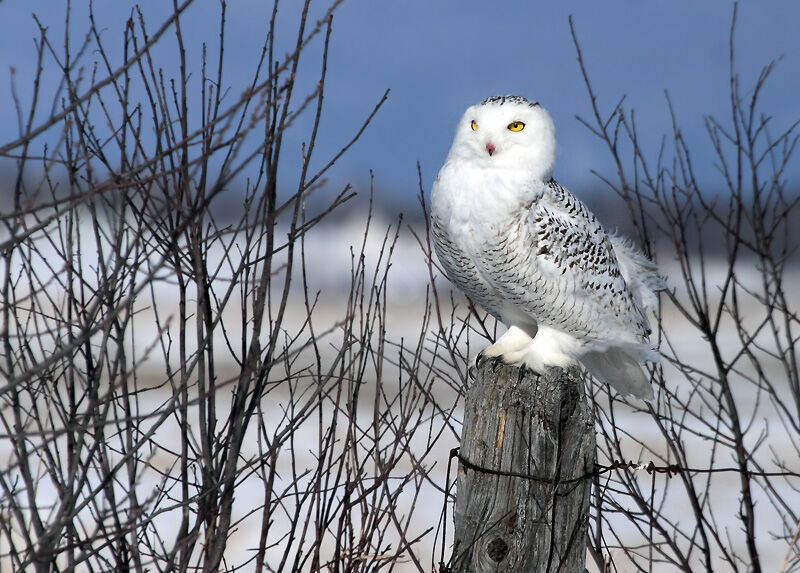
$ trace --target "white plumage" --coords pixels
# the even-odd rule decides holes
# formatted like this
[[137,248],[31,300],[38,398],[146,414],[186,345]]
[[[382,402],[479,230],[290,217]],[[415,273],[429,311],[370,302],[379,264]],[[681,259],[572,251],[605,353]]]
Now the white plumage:
[[505,362],[529,367],[539,372],[546,366],[566,367],[580,362],[601,382],[609,383],[622,393],[648,399],[653,397],[652,387],[638,362],[659,360],[650,340],[649,314],[657,300],[654,292],[665,287],[653,263],[624,240],[607,233],[586,206],[552,179],[555,154],[555,130],[549,114],[539,105],[519,96],[492,97],[468,109],[459,123],[450,152],[431,190],[431,226],[436,253],[450,280],[471,299],[508,326],[508,331],[478,357],[501,357]]

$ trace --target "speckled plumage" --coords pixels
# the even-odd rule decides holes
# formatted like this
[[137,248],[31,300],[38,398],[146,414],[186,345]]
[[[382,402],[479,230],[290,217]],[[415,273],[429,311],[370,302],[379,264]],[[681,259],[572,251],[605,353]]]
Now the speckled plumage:
[[[551,178],[556,145],[552,121],[543,107],[517,95],[490,98],[468,109],[459,124],[451,151],[431,191],[431,229],[437,255],[450,280],[474,301],[509,327],[508,332],[483,352],[485,356],[502,356],[507,362],[524,364],[536,370],[549,366],[567,366],[581,361],[599,380],[613,384],[620,392],[646,398],[653,397],[650,385],[637,362],[659,359],[649,340],[650,330],[647,314],[656,301],[654,291],[664,287],[654,265],[624,241],[607,233],[586,206]],[[524,129],[515,133],[509,127],[514,122],[524,122]]]
[[488,104],[495,105],[503,105],[507,103],[514,104],[526,105],[530,107],[535,107],[539,105],[539,103],[534,101],[529,100],[523,96],[517,95],[502,95],[498,96],[490,96],[478,104],[484,106]]

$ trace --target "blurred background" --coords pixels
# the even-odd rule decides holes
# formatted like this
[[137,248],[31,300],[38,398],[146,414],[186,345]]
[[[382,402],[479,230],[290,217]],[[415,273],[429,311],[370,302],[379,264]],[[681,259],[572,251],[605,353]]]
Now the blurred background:
[[[602,142],[575,118],[591,118],[590,104],[577,61],[568,21],[571,13],[600,106],[609,112],[624,95],[626,107],[634,109],[642,147],[655,158],[664,137],[672,130],[664,90],[668,90],[685,139],[692,141],[697,179],[712,186],[717,182],[713,151],[705,131],[704,118],[710,114],[725,123],[730,117],[729,76],[729,36],[734,4],[727,1],[619,2],[516,2],[347,0],[335,13],[323,119],[317,145],[317,168],[346,142],[387,88],[390,96],[368,130],[328,176],[336,186],[350,181],[358,191],[366,188],[370,168],[376,173],[376,206],[391,213],[416,214],[417,162],[421,164],[423,185],[427,191],[447,153],[457,119],[466,107],[490,95],[516,93],[539,101],[552,113],[558,132],[557,180],[585,198],[595,209],[604,210],[603,185],[590,171],[613,175],[612,163]],[[736,64],[744,89],[753,86],[762,67],[777,59],[782,60],[761,97],[776,127],[796,121],[800,91],[800,46],[796,34],[800,5],[790,0],[740,4],[735,44]],[[12,141],[19,132],[10,79],[21,102],[30,101],[39,25],[47,27],[51,44],[58,50],[65,40],[66,3],[39,1],[0,3],[0,71],[5,89],[0,90],[0,142]],[[238,96],[251,79],[260,56],[271,9],[270,2],[237,0],[228,5],[224,78],[231,99]],[[202,1],[186,10],[184,29],[190,85],[198,86],[204,41],[208,46],[210,68],[216,69],[219,3]],[[94,2],[95,17],[111,54],[121,61],[124,24],[133,12],[133,1]],[[301,1],[279,3],[278,54],[292,50]],[[73,1],[68,41],[77,49],[89,28],[87,5]],[[168,77],[177,77],[179,67],[171,34],[155,47],[154,56]],[[288,133],[284,173],[293,173],[292,164],[300,165],[302,137],[308,130],[301,128]],[[172,11],[172,2],[146,2],[140,6],[153,29]],[[304,92],[312,90],[319,68],[306,60],[299,83]],[[44,94],[55,93],[59,73],[44,74]],[[322,16],[328,4],[311,3],[311,23]],[[796,161],[786,174],[791,182],[798,179],[800,168]],[[307,50],[305,58],[319,57],[320,49]],[[312,121],[309,112],[300,121]]]
[[[325,87],[324,108],[309,173],[322,169],[354,137],[388,89],[388,97],[362,135],[325,175],[327,183],[311,197],[309,213],[316,215],[349,183],[359,196],[336,210],[303,239],[306,290],[297,265],[286,310],[287,331],[302,331],[311,312],[303,295],[322,293],[312,312],[323,328],[337,323],[352,292],[356,262],[362,260],[367,278],[381,284],[381,269],[393,268],[380,321],[387,341],[414,341],[428,349],[439,331],[430,313],[432,282],[439,286],[445,323],[450,312],[454,332],[468,311],[465,301],[426,261],[426,253],[409,229],[422,230],[419,186],[427,194],[450,145],[456,123],[465,108],[491,95],[514,93],[539,101],[553,116],[559,137],[555,178],[588,203],[608,228],[620,228],[633,237],[630,208],[600,178],[617,179],[616,164],[606,144],[577,119],[595,120],[570,29],[571,16],[600,109],[609,114],[623,97],[626,117],[635,119],[638,145],[652,166],[663,151],[666,166],[672,166],[673,126],[667,98],[689,149],[701,201],[680,203],[695,191],[693,184],[670,189],[682,216],[702,202],[699,219],[715,220],[705,198],[720,198],[722,224],[686,230],[691,240],[671,243],[669,234],[654,246],[659,266],[676,298],[662,309],[662,350],[694,367],[681,370],[668,361],[666,377],[680,399],[700,385],[687,373],[702,372],[709,364],[708,336],[675,305],[707,299],[684,292],[698,282],[722,316],[740,303],[741,314],[720,330],[720,345],[733,366],[754,341],[747,332],[734,327],[780,311],[796,322],[800,267],[793,258],[765,249],[783,282],[764,281],[764,263],[740,257],[734,273],[725,256],[696,260],[691,254],[718,255],[727,247],[724,212],[729,196],[707,128],[712,116],[724,127],[731,125],[731,47],[745,103],[765,66],[779,61],[758,100],[771,119],[758,146],[788,130],[800,118],[800,43],[797,39],[800,3],[789,0],[739,3],[734,43],[730,43],[734,4],[725,0],[654,2],[483,2],[459,0],[344,0],[334,13]],[[42,125],[70,101],[62,86],[65,46],[81,63],[78,96],[91,91],[91,83],[107,77],[106,62],[90,36],[89,2],[55,3],[50,0],[4,1],[0,11],[0,147],[19,138],[26,124]],[[232,106],[250,86],[261,60],[273,2],[235,0],[227,3],[224,52],[219,52],[220,1],[196,0],[181,17],[189,90],[188,133],[200,129],[203,64],[213,78],[221,57],[223,106]],[[486,341],[473,331],[471,344],[457,337],[453,345],[464,354],[443,367],[434,360],[429,382],[437,401],[451,400],[454,423],[435,445],[428,444],[432,481],[423,485],[414,522],[420,529],[438,522],[442,504],[447,452],[458,443],[461,386],[441,383],[448,373],[464,367]],[[776,410],[762,415],[753,366],[746,366],[735,381],[742,403],[753,408],[746,436],[766,467],[775,451],[797,464],[796,413],[781,404],[800,404],[800,387],[792,400],[774,391]],[[767,570],[778,570],[796,521],[794,502],[770,513],[772,489],[758,492],[760,538]],[[140,17],[133,1],[93,2],[93,17],[112,70],[125,62],[124,26],[131,17],[141,40]],[[285,132],[278,173],[278,203],[297,194],[303,155],[314,121],[314,101]],[[210,204],[221,223],[247,220],[246,188],[256,198],[264,197],[263,167],[256,156]],[[156,278],[135,319],[138,349],[147,348],[162,335],[147,306],[176,309],[177,285],[171,272]],[[800,187],[800,162],[793,158],[779,178],[763,178],[785,202],[774,203],[784,245],[800,245],[800,228],[788,222]],[[738,517],[739,476],[731,472],[714,483],[713,500],[721,509],[720,531],[733,532],[730,545],[744,552]],[[615,419],[639,437],[625,454],[633,459],[664,446],[662,430],[638,408]],[[302,52],[292,110],[315,90],[322,64],[324,30]],[[275,59],[282,60],[295,49],[302,2],[283,0],[276,14]],[[33,139],[24,171],[34,190],[42,186],[38,155],[64,145],[61,136],[72,128],[65,119]],[[114,165],[113,131],[121,122],[112,90],[105,87],[106,119],[95,99],[89,121]],[[174,31],[169,29],[149,54],[168,85],[180,80],[180,62]],[[0,214],[11,220],[11,195],[17,173],[18,144],[0,158]],[[33,239],[43,244],[33,263],[59,276],[68,258],[49,242],[55,223]],[[759,339],[769,357],[757,373],[778,382],[800,380],[784,373],[775,355],[794,357],[795,337],[788,328],[785,356]],[[151,36],[172,15],[174,2],[141,2],[142,25]],[[231,235],[203,253],[217,271],[230,256],[248,258],[250,249],[226,250],[239,239]],[[718,287],[735,275],[741,289],[755,294],[729,307],[716,300]],[[310,461],[318,427],[312,425],[297,432],[302,470]],[[687,437],[687,463],[706,466],[709,439]],[[38,103],[32,106],[40,29],[48,30]],[[243,555],[258,544],[258,528],[245,525],[237,531],[236,545]],[[161,384],[165,359],[156,352],[138,365]],[[148,127],[162,118],[151,118],[141,81],[132,81],[133,100],[143,102],[142,123]],[[709,411],[723,418],[726,410],[715,401],[708,408],[701,393],[694,420],[701,427]],[[393,365],[384,376],[403,393],[413,387]],[[142,410],[162,408],[168,388],[150,393]],[[757,289],[777,283],[786,300],[781,307]],[[324,16],[331,4],[311,2],[308,29]],[[764,420],[788,430],[764,442],[760,433]],[[233,322],[248,310],[230,302],[219,315]],[[286,216],[263,232],[286,240]],[[279,419],[276,394],[265,400],[265,418]],[[347,413],[372,423],[373,403]],[[371,172],[374,177],[373,216],[366,231]],[[664,505],[681,520],[692,510],[674,503]],[[141,143],[154,158],[155,137],[144,131]],[[87,269],[96,268],[95,249],[83,248]],[[253,150],[264,130],[260,125],[248,136]],[[176,512],[159,518],[166,528],[177,525]],[[327,367],[336,348],[324,346],[322,364]],[[433,555],[431,535],[422,542],[422,555]],[[796,484],[778,490],[788,499],[796,496]],[[92,222],[84,218],[78,234],[90,235]],[[165,426],[165,444],[176,440],[175,429]],[[224,353],[226,339],[216,332],[215,348]],[[67,175],[54,163],[47,175],[56,178]],[[619,158],[630,163],[632,149],[623,145]],[[708,394],[716,397],[717,380],[710,378]],[[224,146],[208,162],[221,164]],[[703,280],[693,282],[686,269],[693,268]],[[175,460],[164,453],[164,472]],[[202,153],[195,137],[190,154]],[[230,358],[219,369],[238,368]],[[108,174],[94,172],[97,181],[106,181]],[[2,457],[11,443],[0,441]],[[748,227],[736,239],[756,233]],[[365,340],[374,335],[371,322]]]

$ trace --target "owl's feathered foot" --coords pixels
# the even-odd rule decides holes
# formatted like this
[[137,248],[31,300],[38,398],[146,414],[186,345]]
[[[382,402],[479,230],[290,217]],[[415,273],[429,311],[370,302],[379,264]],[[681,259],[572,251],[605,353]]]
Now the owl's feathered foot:
[[493,369],[496,369],[501,361],[508,363],[503,357],[509,353],[518,352],[531,342],[531,337],[523,330],[515,326],[511,326],[495,343],[488,346],[479,352],[475,360],[475,366],[479,368],[485,360],[492,359]]
[[555,366],[565,368],[575,363],[574,359],[565,352],[565,347],[569,349],[572,339],[561,333],[540,324],[536,335],[533,339],[524,331],[518,327],[512,326],[493,344],[487,347],[478,354],[474,365],[479,368],[490,359],[492,371],[496,371],[501,364],[511,365],[518,368],[518,378],[521,382],[529,374],[540,376],[547,367]]
[[541,376],[541,373],[522,362],[518,363],[507,361],[504,356],[488,357],[481,351],[475,359],[475,365],[469,368],[470,379],[475,380],[477,375],[477,370],[488,360],[493,373],[502,365],[518,366],[518,383],[521,383],[527,375]]

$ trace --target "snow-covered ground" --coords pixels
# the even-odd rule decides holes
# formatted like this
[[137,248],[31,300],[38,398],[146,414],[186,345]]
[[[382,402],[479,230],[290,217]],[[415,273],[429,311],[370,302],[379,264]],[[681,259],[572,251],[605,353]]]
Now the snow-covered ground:
[[[305,243],[306,266],[310,292],[320,294],[314,313],[315,329],[323,331],[345,315],[353,261],[362,241],[366,215],[356,214],[336,225],[323,225],[309,233]],[[388,283],[386,317],[387,338],[394,341],[418,339],[430,282],[429,270],[419,244],[405,226],[393,251]],[[771,430],[758,450],[757,459],[772,468],[771,457],[782,457],[793,471],[800,471],[800,459],[768,399],[754,407],[755,392],[750,384],[741,383],[734,389],[747,419],[753,416],[748,442],[754,444],[768,426]],[[261,482],[254,477],[243,481],[237,488],[237,515],[243,518],[232,538],[226,557],[230,564],[246,560],[259,541],[261,513],[245,516],[252,508],[248,500],[262,499]],[[663,327],[681,360],[703,370],[712,370],[708,344],[671,305],[664,305]],[[741,557],[747,556],[736,517],[739,509],[739,477],[734,473],[715,475],[709,503],[717,506],[718,528],[731,536]],[[434,528],[416,547],[423,564],[432,568],[439,554],[433,555],[434,535],[442,508],[443,494],[432,485],[424,482],[414,508],[412,533]],[[783,525],[764,493],[757,493],[757,532],[765,570],[779,570],[786,554],[786,543],[771,536],[782,532]],[[640,439],[656,453],[667,449],[660,431],[648,416],[617,406],[617,424]],[[313,451],[317,444],[319,428],[315,423],[300,425],[295,436],[295,464],[315,464]],[[152,307],[144,303],[136,319],[137,340],[133,345],[142,353],[159,335]],[[458,445],[453,432],[445,432],[437,445],[431,475],[433,483],[444,486],[449,449]],[[287,309],[286,330],[298,329],[307,317],[297,272]],[[367,269],[374,268],[381,254],[385,229],[394,222],[374,220],[365,251]],[[155,296],[163,318],[176,306],[175,288],[168,279],[158,283]],[[698,467],[707,467],[711,444],[685,435],[691,463]],[[660,269],[681,297],[680,270],[667,251],[660,253]],[[279,419],[289,395],[277,391],[262,405],[265,418]],[[171,397],[168,387],[142,395],[140,410],[158,409]],[[163,380],[164,369],[155,352],[141,365],[142,373],[156,382]],[[726,269],[725,261],[709,261],[706,270],[710,284],[721,283]],[[174,444],[180,438],[174,421],[163,424],[154,439]],[[179,510],[158,516],[154,523],[165,531],[174,530],[181,520]],[[683,500],[678,495],[669,510],[670,515],[685,522],[694,518]],[[687,382],[672,366],[666,366],[668,384],[685,396],[691,389],[680,387]],[[436,279],[445,315],[449,314],[449,285],[441,275]],[[162,451],[154,451],[154,462],[167,471],[174,471],[173,458]],[[231,315],[228,336],[236,341],[239,306],[232,303],[227,311]],[[758,321],[763,309],[744,300],[743,311],[750,321]],[[756,268],[740,271],[740,279],[757,287],[759,279]],[[443,384],[434,397],[450,404],[455,398],[453,390]],[[786,486],[781,492],[795,509],[800,509],[800,495]],[[738,347],[734,329],[722,329],[730,353]],[[371,419],[372,400],[360,400],[359,418]],[[218,410],[224,413],[231,394],[226,387],[219,392]],[[786,284],[800,284],[800,267],[793,267],[787,272]],[[259,455],[256,440],[247,441],[243,457]],[[635,532],[618,517],[620,532],[639,542]],[[776,380],[784,375],[777,360],[766,362]],[[11,443],[0,438],[0,459],[8,459]],[[652,457],[632,447],[629,457],[646,462]],[[288,523],[285,517],[275,516],[274,531],[279,531]],[[151,482],[138,484],[143,493],[158,485],[154,474]],[[800,306],[800,292],[790,290],[792,307]],[[332,347],[323,344],[323,361],[333,356]],[[465,301],[457,294],[454,298],[464,316]],[[54,497],[54,492],[43,486],[37,495]],[[234,365],[220,363],[220,371],[234,372]],[[411,571],[416,569],[410,561],[396,570]],[[659,475],[655,487],[662,487],[668,478]],[[279,475],[291,475],[288,466],[279,467]],[[268,552],[268,559],[280,553],[279,545]],[[211,260],[222,260],[221,252],[210,252]],[[411,500],[410,490],[400,497],[400,502]],[[216,348],[225,349],[225,340],[220,336]],[[290,456],[281,457],[278,464],[289,464]],[[643,483],[649,488],[650,476],[642,474]],[[688,426],[702,422],[689,419]],[[411,468],[400,465],[397,472]],[[764,345],[771,344],[765,334]],[[669,570],[667,566],[653,568]]]

